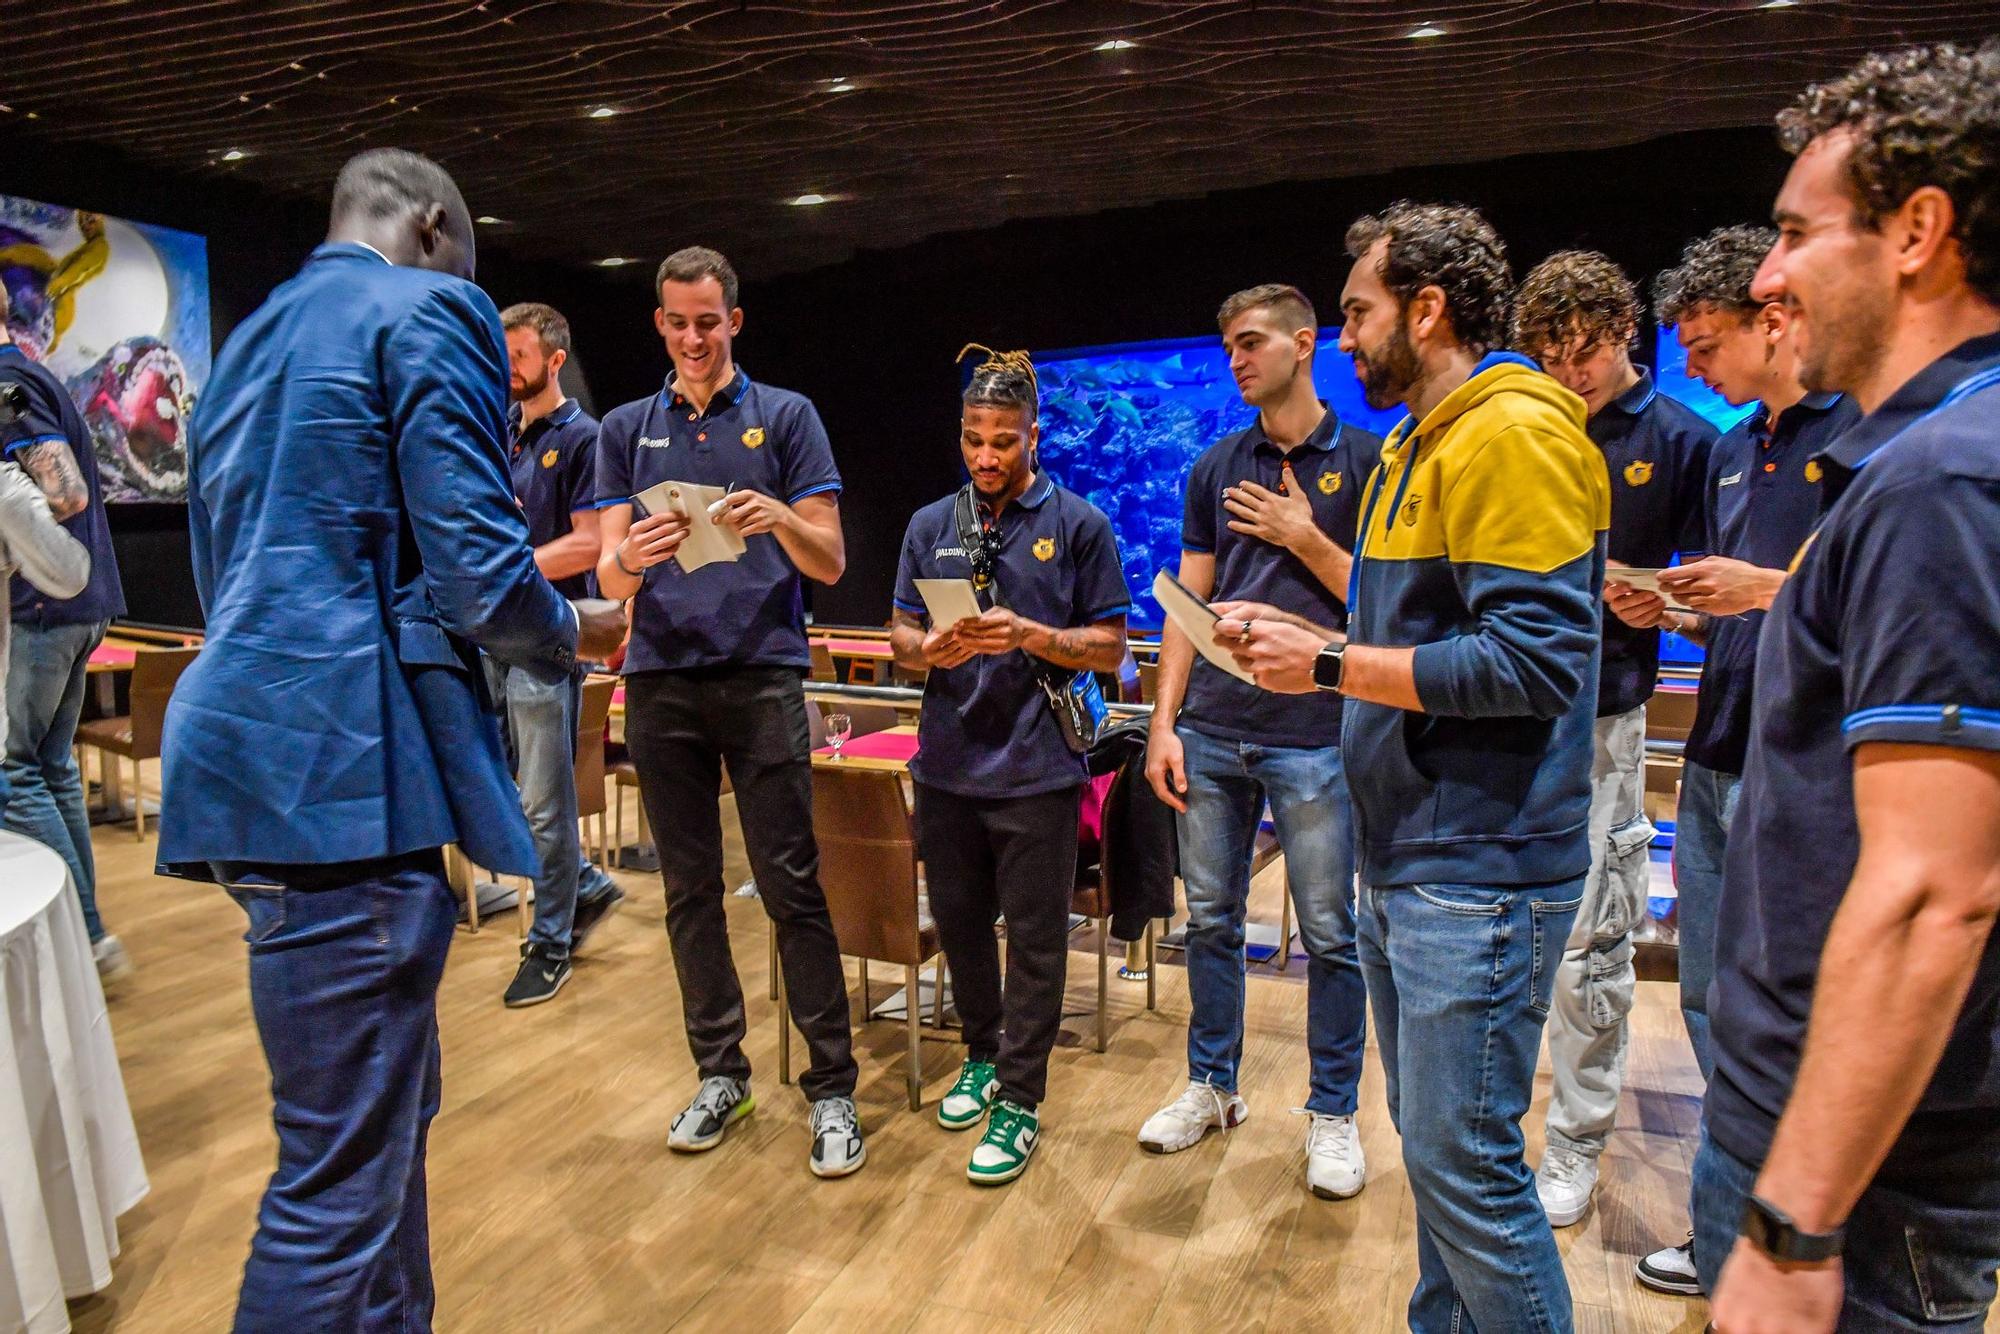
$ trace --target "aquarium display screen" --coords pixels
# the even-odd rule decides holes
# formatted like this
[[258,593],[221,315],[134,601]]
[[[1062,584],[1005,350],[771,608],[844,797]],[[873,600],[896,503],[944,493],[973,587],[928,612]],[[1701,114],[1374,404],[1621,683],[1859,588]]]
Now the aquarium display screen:
[[[1208,337],[1034,353],[1041,398],[1041,464],[1053,478],[1101,508],[1113,523],[1135,609],[1129,623],[1135,629],[1159,629],[1163,617],[1149,590],[1158,569],[1178,567],[1185,481],[1196,457],[1219,437],[1249,427],[1257,413],[1238,396],[1221,340]],[[1351,359],[1337,350],[1338,329],[1321,330],[1313,377],[1320,396],[1342,420],[1383,435],[1403,416],[1401,410],[1375,411],[1365,405]]]

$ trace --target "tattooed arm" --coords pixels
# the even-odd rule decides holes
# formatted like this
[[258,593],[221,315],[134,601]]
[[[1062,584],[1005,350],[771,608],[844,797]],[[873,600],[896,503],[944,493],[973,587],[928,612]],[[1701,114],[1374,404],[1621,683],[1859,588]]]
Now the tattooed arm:
[[1125,651],[1125,618],[1122,614],[1085,626],[1058,629],[1038,623],[1002,608],[992,608],[978,618],[960,621],[952,631],[960,642],[975,653],[997,654],[1017,648],[1060,667],[1078,670],[1116,672]]
[[88,491],[70,444],[59,437],[43,437],[16,447],[9,455],[39,486],[47,500],[52,517],[59,523],[87,509],[89,501]]

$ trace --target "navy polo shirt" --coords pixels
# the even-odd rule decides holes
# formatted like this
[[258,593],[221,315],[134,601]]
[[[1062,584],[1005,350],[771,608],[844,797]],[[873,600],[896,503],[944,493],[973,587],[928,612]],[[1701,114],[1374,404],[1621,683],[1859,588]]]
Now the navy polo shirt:
[[[823,425],[812,403],[801,394],[755,382],[741,371],[699,412],[669,384],[658,394],[611,410],[600,424],[595,463],[597,507],[627,503],[640,491],[666,480],[757,491],[793,504],[808,496],[839,492],[842,484]],[[747,551],[735,563],[719,562],[687,574],[672,560],[650,568],[634,601],[633,630],[624,672],[757,665],[810,667],[799,573],[773,534],[747,537]]]
[[[1329,628],[1345,629],[1347,611],[1343,597],[1320,582],[1301,559],[1281,546],[1230,529],[1222,492],[1247,480],[1280,491],[1285,461],[1311,504],[1317,526],[1343,548],[1353,549],[1366,482],[1380,458],[1381,437],[1344,424],[1330,408],[1312,433],[1287,454],[1268,439],[1259,423],[1215,442],[1193,464],[1186,489],[1182,548],[1215,556],[1214,600],[1261,601]],[[1196,654],[1178,722],[1205,735],[1268,746],[1315,747],[1339,744],[1342,698],[1332,691],[1293,696],[1265,691],[1229,675]]]
[[[1689,558],[1707,551],[1706,500],[1710,454],[1718,433],[1704,418],[1659,392],[1649,371],[1641,369],[1637,383],[1589,419],[1585,430],[1604,455],[1611,486],[1611,523],[1608,536],[1608,558],[1636,568],[1666,567],[1677,553]],[[1602,611],[1603,637],[1597,717],[1610,717],[1642,706],[1657,686],[1660,631],[1629,627],[1607,610]]]
[[[1859,848],[1852,776],[1853,748],[1872,741],[2000,751],[2000,436],[2000,334],[1969,340],[1926,368],[1817,457],[1837,497],[1769,614],[1762,637],[1754,728],[1717,924],[1718,952],[1710,1001],[1717,1065],[1707,1104],[1710,1131],[1726,1151],[1760,1164],[1795,1081],[1826,936],[1855,869]],[[1955,1018],[1941,1059],[1898,1143],[1903,1150],[2000,1129],[2000,932],[1988,938],[1969,993]]]
[[[1069,750],[1025,651],[977,656],[958,667],[929,671],[919,723],[919,751],[910,768],[919,783],[968,798],[1016,798],[1056,791],[1086,782],[1084,759]],[[1084,499],[1042,475],[1038,475],[1021,498],[1003,508],[994,523],[1000,543],[992,582],[1003,604],[1022,616],[1057,629],[1085,626],[1128,614],[1132,606],[1108,516]],[[930,627],[916,579],[972,578],[972,568],[957,531],[954,494],[924,507],[911,518],[902,548],[893,603]],[[992,606],[991,589],[980,597],[983,606]]]
[[23,579],[12,580],[11,619],[17,623],[38,626],[89,624],[124,616],[126,607],[104,504],[92,437],[67,390],[53,373],[26,356],[14,343],[0,344],[0,383],[18,384],[27,393],[27,410],[11,424],[0,428],[0,453],[11,458],[18,449],[40,442],[65,442],[71,449],[88,493],[89,505],[61,525],[89,550],[91,564],[90,578],[82,592],[72,599],[53,599]]
[[[1773,429],[1762,405],[1718,440],[1711,455],[1708,553],[1741,560],[1763,568],[1785,570],[1811,533],[1823,509],[1822,465],[1815,457],[1860,417],[1854,402],[1836,394],[1811,394],[1780,414]],[[1685,745],[1684,757],[1708,769],[1741,775],[1749,738],[1760,632],[1766,613],[1754,610],[1736,616],[1712,618],[1697,698],[1697,715]]]
[[[514,492],[528,524],[530,546],[538,548],[572,533],[572,513],[595,505],[594,460],[599,425],[576,400],[565,399],[554,411],[521,430],[519,404],[513,408],[510,422],[513,432],[509,450],[509,470]],[[557,590],[570,599],[589,596],[589,575],[580,574],[552,581]]]

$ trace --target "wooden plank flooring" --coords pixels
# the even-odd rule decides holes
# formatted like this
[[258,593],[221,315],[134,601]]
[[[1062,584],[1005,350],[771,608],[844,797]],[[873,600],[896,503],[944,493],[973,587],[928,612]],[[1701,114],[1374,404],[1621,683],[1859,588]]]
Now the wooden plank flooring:
[[[763,916],[755,900],[729,898],[732,944],[748,998],[759,1108],[717,1152],[683,1158],[665,1149],[666,1124],[694,1087],[654,876],[619,875],[629,898],[581,954],[572,983],[553,1004],[512,1013],[498,1003],[518,955],[512,914],[457,938],[443,984],[444,1108],[432,1131],[429,1174],[440,1331],[893,1330],[1397,1330],[1415,1274],[1413,1210],[1372,1044],[1360,1104],[1371,1184],[1355,1201],[1312,1199],[1301,1180],[1305,1065],[1303,968],[1253,970],[1242,1085],[1253,1115],[1241,1129],[1172,1158],[1140,1152],[1134,1131],[1183,1081],[1187,992],[1179,966],[1162,968],[1159,1013],[1143,1010],[1144,985],[1114,980],[1111,1050],[1093,1052],[1086,1019],[1072,1019],[1054,1059],[1040,1155],[1019,1183],[983,1191],[962,1178],[971,1136],[945,1134],[931,1117],[963,1054],[953,1043],[926,1040],[926,1110],[906,1109],[902,1026],[870,1022],[857,1037],[868,1167],[843,1182],[809,1177],[803,1102],[778,1082]],[[112,1018],[153,1192],[124,1218],[113,1287],[70,1308],[77,1330],[134,1333],[226,1328],[259,1194],[274,1157],[266,1075],[248,1011],[241,915],[220,891],[152,876],[153,839],[99,828],[100,905],[139,969],[111,993]],[[1699,1088],[1670,987],[1641,984],[1626,1097],[1596,1211],[1560,1236],[1583,1330],[1699,1332],[1703,1304],[1648,1294],[1630,1279],[1636,1256],[1680,1235]],[[1276,922],[1281,865],[1259,879],[1252,917]],[[1071,1008],[1092,1004],[1095,961],[1072,955]],[[727,811],[729,884],[748,875],[733,810]],[[1547,1074],[1529,1128],[1531,1157],[1539,1154]]]

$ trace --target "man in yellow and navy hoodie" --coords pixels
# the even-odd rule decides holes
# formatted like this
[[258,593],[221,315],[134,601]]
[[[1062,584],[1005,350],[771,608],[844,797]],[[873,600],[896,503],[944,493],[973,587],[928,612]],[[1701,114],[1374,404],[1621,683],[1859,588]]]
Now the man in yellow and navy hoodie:
[[1350,227],[1346,247],[1356,261],[1342,293],[1342,349],[1351,353],[1372,407],[1402,403],[1410,414],[1390,435],[1366,493],[1350,582],[1348,640],[1256,603],[1218,604],[1218,637],[1266,689],[1340,691],[1346,698],[1342,733],[1356,812],[1361,882],[1358,946],[1418,1217],[1419,1279],[1408,1310],[1413,1331],[1570,1331],[1568,1282],[1523,1155],[1522,1130],[1551,989],[1589,868],[1588,816],[1609,490],[1603,455],[1584,432],[1585,403],[1521,356],[1492,350],[1503,335],[1512,280],[1500,238],[1471,208],[1399,203]]

